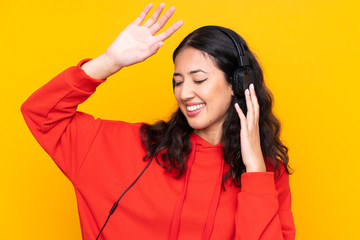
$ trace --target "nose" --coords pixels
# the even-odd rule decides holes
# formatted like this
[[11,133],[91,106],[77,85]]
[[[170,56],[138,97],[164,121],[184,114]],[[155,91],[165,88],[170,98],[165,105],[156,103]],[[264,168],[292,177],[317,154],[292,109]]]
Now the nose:
[[179,94],[181,101],[185,102],[193,98],[194,98],[195,94],[195,87],[192,81],[188,79],[189,80],[184,80],[182,84],[181,85],[178,90],[180,91]]

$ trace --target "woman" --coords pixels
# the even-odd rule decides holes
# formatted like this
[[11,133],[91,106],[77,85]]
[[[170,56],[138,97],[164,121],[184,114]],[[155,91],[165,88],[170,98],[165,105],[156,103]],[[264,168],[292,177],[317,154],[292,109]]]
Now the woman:
[[[279,123],[271,112],[271,96],[264,84],[261,69],[244,41],[234,32],[220,27],[208,26],[196,30],[184,39],[174,53],[174,95],[180,107],[168,122],[159,122],[153,125],[96,119],[87,114],[76,111],[77,105],[86,100],[105,79],[122,68],[141,62],[157,52],[165,40],[173,34],[182,25],[182,21],[178,21],[165,31],[157,35],[174,12],[173,6],[158,20],[165,4],[160,4],[152,16],[141,26],[153,4],[149,4],[135,21],[122,32],[102,55],[94,59],[85,59],[76,66],[67,69],[33,94],[21,107],[25,120],[35,137],[73,184],[76,192],[83,238],[92,239],[150,239],[294,239],[295,231],[291,210],[291,198],[289,186],[287,149],[279,140]],[[134,187],[129,190],[118,205],[116,200],[147,167],[144,173]],[[238,77],[244,75],[246,90],[239,91],[232,82]],[[157,163],[149,164],[154,156]]]

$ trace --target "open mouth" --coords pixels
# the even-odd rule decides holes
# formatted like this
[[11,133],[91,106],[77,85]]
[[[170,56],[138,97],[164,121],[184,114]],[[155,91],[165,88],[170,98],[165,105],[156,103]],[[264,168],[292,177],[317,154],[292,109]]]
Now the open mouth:
[[192,112],[197,110],[203,107],[204,106],[206,105],[204,104],[200,104],[196,105],[188,106],[186,107],[187,111]]
[[187,113],[189,116],[193,116],[199,113],[200,112],[201,112],[205,105],[204,103],[195,105],[187,106],[186,107]]

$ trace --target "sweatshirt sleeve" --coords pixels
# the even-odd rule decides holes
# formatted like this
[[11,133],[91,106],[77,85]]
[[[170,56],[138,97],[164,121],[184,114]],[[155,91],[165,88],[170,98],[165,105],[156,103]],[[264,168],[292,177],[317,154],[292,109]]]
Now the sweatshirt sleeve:
[[21,110],[26,123],[34,136],[39,143],[52,158],[65,175],[74,183],[76,177],[76,173],[80,170],[83,161],[101,124],[101,120],[96,120],[90,115],[76,111],[78,105],[86,100],[89,96],[95,92],[96,88],[103,80],[94,79],[87,75],[79,66],[90,59],[84,59],[76,66],[71,67],[62,72],[45,85],[32,94],[21,106]]
[[295,237],[295,229],[291,207],[291,195],[289,183],[289,176],[284,167],[282,163],[279,177],[274,181],[274,172],[254,172],[241,174],[241,191],[238,195],[238,207],[235,220],[236,228],[236,240],[293,240]]

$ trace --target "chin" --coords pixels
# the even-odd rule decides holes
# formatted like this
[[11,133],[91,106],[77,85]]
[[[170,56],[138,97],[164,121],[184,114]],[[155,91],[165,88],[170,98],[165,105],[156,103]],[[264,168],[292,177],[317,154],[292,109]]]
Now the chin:
[[188,119],[188,123],[191,128],[195,130],[202,130],[206,128],[207,126],[207,125],[198,121],[191,120],[189,121]]
[[207,128],[208,126],[209,128],[209,123],[207,121],[203,121],[205,120],[203,116],[199,116],[191,117],[187,116],[187,114],[181,109],[183,114],[187,120],[188,123],[190,127],[194,130],[202,130]]

